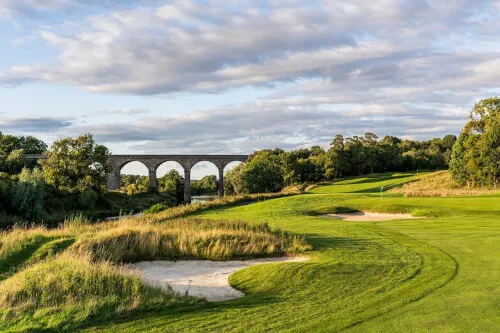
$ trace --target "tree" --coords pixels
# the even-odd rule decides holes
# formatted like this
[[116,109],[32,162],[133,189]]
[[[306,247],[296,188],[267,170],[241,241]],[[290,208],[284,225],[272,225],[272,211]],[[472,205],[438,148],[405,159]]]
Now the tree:
[[88,189],[93,189],[99,192],[104,189],[106,182],[106,173],[108,170],[108,165],[107,161],[109,154],[108,149],[101,145],[96,145],[91,134],[86,134],[75,139],[71,138],[65,138],[54,142],[50,150],[47,154],[47,159],[40,161],[46,182],[57,189],[72,192],[82,192]]
[[247,187],[248,192],[253,193],[259,193],[278,192],[284,187],[284,179],[282,173],[279,156],[271,151],[264,151],[266,150],[252,154],[252,158],[245,166],[244,181]]
[[33,137],[13,136],[0,133],[0,172],[6,172],[12,175],[20,173],[24,167],[32,168],[36,166],[36,160],[28,160],[25,158],[25,154],[41,154],[45,152],[48,146],[42,141]]
[[461,184],[483,185],[497,187],[500,176],[500,98],[496,97],[482,100],[476,103],[470,114],[468,122],[466,123],[453,147],[450,164],[450,171],[454,180]]
[[184,196],[184,178],[180,175],[178,171],[174,169],[172,169],[162,177],[158,179],[159,191],[168,193],[176,198],[177,202],[183,202]]
[[202,195],[213,194],[217,193],[218,187],[218,181],[216,176],[214,175],[206,175],[208,176],[204,176],[201,180],[193,181],[191,188],[192,188],[192,193],[195,195]]
[[233,194],[240,194],[247,193],[248,189],[244,181],[245,177],[244,175],[245,171],[245,164],[240,164],[226,173],[224,177],[224,187],[225,193],[230,195]]
[[29,221],[36,221],[41,220],[44,208],[44,200],[45,194],[43,174],[39,168],[35,168],[32,170],[24,168],[19,177],[19,182],[13,184],[12,189],[12,206],[18,215]]

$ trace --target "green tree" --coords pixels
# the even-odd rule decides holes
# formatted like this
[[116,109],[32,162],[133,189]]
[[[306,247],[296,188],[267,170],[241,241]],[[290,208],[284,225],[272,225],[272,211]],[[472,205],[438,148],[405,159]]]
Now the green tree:
[[458,139],[453,147],[450,165],[450,171],[454,179],[461,184],[483,185],[497,187],[500,176],[500,98],[496,97],[482,100],[476,103],[470,114],[469,119],[462,130]]
[[245,183],[245,179],[244,175],[245,171],[245,164],[240,164],[226,173],[224,177],[224,187],[225,193],[229,195],[234,194],[240,194],[247,193],[248,189]]
[[253,193],[258,193],[279,192],[284,186],[284,180],[280,163],[281,163],[280,156],[272,151],[267,151],[265,150],[252,154],[252,157],[245,166],[244,181],[246,185],[248,192]]
[[12,186],[12,206],[17,214],[27,220],[32,222],[40,220],[42,217],[44,209],[44,199],[45,195],[44,180],[43,174],[39,168],[35,168],[32,170],[24,168],[19,177],[19,181]]
[[178,171],[174,169],[172,169],[162,177],[158,178],[159,191],[168,193],[174,197],[175,197],[178,203],[183,202],[184,198],[184,178],[180,175]]
[[96,145],[91,134],[86,134],[75,139],[71,138],[65,138],[54,142],[50,150],[47,154],[47,159],[40,161],[46,182],[58,189],[73,192],[82,192],[88,189],[93,189],[97,191],[102,191],[106,183],[106,172],[108,168],[107,160],[109,155],[108,149],[100,145]]

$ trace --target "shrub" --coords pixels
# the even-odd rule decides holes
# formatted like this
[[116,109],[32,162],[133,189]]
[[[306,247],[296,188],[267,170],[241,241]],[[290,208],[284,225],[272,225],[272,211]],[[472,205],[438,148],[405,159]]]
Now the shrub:
[[88,189],[80,193],[79,198],[79,204],[80,204],[82,208],[91,209],[91,210],[95,209],[95,206],[99,197],[97,192],[92,189]]
[[158,203],[151,206],[151,207],[143,211],[144,214],[149,214],[158,213],[165,210],[169,208],[170,207],[163,203]]
[[29,221],[36,221],[41,219],[43,213],[45,192],[43,177],[41,171],[37,168],[31,170],[24,168],[21,173],[19,178],[19,182],[14,184],[11,189],[12,197],[12,206],[19,216]]

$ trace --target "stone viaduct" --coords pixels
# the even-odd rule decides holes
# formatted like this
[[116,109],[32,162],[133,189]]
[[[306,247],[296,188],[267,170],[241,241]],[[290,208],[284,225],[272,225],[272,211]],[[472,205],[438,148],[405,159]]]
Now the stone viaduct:
[[[224,168],[230,163],[235,161],[246,162],[249,155],[110,155],[108,162],[110,167],[107,176],[107,190],[116,190],[120,188],[120,172],[123,166],[131,162],[141,162],[148,168],[149,176],[149,185],[156,188],[158,186],[156,174],[157,168],[162,164],[166,162],[177,162],[184,168],[184,201],[187,203],[191,202],[191,170],[193,166],[199,162],[206,161],[213,163],[217,167],[219,176],[218,180],[219,194],[220,197],[224,196]],[[44,159],[45,155],[27,155],[27,158],[36,159]]]

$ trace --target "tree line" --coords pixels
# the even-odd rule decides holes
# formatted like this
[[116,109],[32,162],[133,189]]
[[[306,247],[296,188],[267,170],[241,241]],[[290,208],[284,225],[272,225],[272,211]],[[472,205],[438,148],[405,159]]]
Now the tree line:
[[447,135],[443,137],[425,141],[405,140],[392,136],[386,136],[380,139],[374,133],[367,133],[363,136],[345,137],[341,135],[336,135],[327,151],[318,146],[286,152],[280,149],[262,150],[251,155],[247,164],[239,166],[228,173],[225,178],[226,192],[231,193],[250,193],[278,191],[289,185],[327,181],[352,176],[358,176],[373,173],[404,171],[424,169],[434,170],[447,169],[450,162],[453,146],[457,139],[455,135]]
[[[290,185],[326,181],[372,173],[420,170],[436,170],[449,168],[454,181],[461,185],[497,187],[500,177],[500,97],[482,100],[476,104],[458,138],[451,134],[438,138],[423,141],[404,139],[388,135],[380,138],[373,133],[366,133],[362,136],[345,137],[339,134],[335,136],[326,150],[318,146],[290,151],[279,149],[268,149],[257,151],[250,155],[246,164],[237,166],[225,175],[225,190],[227,194],[276,192]],[[111,153],[106,147],[95,143],[91,134],[84,135],[77,138],[64,138],[53,143],[50,149],[44,142],[34,137],[12,136],[0,132],[0,212],[17,214],[30,221],[41,220],[44,205],[56,209],[64,209],[68,206],[90,209],[106,201],[106,173],[108,169],[107,159]],[[172,170],[158,180],[158,189],[170,204],[182,203],[184,179],[177,171]],[[151,193],[147,177],[126,175],[121,178],[122,191],[130,196],[142,193]],[[217,191],[217,180],[214,174],[193,183],[193,194],[210,194]],[[42,154],[46,155],[47,159],[36,162],[26,159],[26,154]]]

